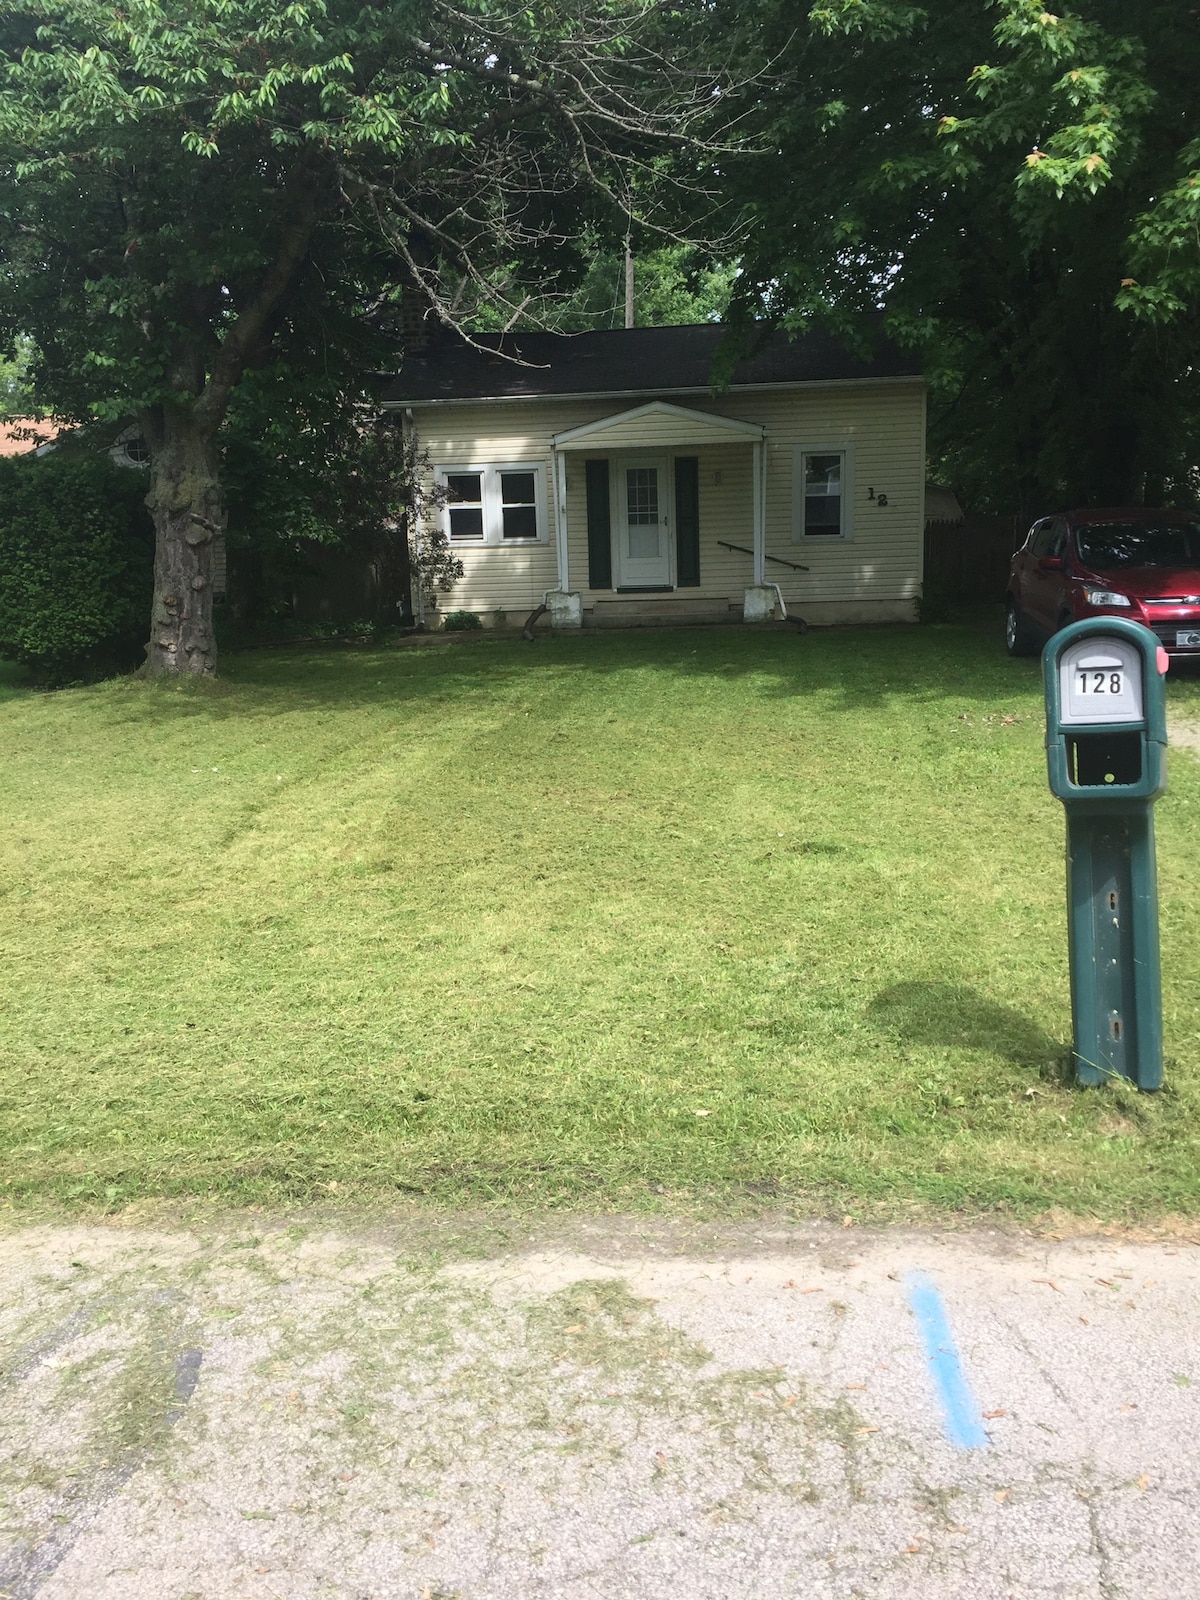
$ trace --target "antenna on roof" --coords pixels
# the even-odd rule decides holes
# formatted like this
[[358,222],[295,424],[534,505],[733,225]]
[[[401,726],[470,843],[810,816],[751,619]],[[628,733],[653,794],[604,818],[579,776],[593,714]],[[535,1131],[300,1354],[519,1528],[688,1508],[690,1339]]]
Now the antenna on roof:
[[635,327],[634,270],[634,264],[631,246],[631,232],[627,229],[624,246],[625,291],[624,328],[629,329]]

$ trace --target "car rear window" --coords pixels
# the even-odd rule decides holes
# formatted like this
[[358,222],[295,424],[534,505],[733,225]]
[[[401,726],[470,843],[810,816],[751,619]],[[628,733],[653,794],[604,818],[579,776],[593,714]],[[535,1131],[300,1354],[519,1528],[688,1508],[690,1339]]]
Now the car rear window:
[[1170,567],[1200,564],[1200,523],[1116,522],[1077,525],[1076,542],[1080,558],[1085,563],[1099,569],[1133,567]]

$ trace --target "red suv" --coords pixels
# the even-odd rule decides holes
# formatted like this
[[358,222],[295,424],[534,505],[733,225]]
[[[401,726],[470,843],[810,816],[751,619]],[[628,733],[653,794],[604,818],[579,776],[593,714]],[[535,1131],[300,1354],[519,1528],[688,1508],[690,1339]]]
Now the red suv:
[[1173,656],[1200,655],[1200,516],[1189,512],[1140,507],[1074,510],[1037,521],[1012,560],[1006,600],[1006,645],[1010,656],[1036,654],[1047,637],[1074,620],[1097,615],[1122,616],[1149,627]]

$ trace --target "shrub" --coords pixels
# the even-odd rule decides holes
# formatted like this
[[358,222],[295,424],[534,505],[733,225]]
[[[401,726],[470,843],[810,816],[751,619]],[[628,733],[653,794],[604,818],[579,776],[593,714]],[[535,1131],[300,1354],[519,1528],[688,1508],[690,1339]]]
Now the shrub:
[[940,624],[955,621],[959,610],[957,598],[944,580],[926,577],[921,595],[917,600],[917,614],[919,622],[925,624]]
[[148,633],[152,592],[154,539],[152,523],[143,501],[147,486],[144,474],[116,466],[105,458],[70,458],[56,454],[0,460],[0,654],[28,666],[39,683],[53,687],[131,670],[141,662]]
[[445,614],[442,625],[444,631],[468,631],[481,629],[483,625],[479,616],[473,612],[466,610],[455,610]]

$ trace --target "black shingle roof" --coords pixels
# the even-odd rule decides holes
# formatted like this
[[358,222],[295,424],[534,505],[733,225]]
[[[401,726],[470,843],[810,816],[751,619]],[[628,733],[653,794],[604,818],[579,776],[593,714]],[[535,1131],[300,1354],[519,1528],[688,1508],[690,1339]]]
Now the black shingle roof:
[[[476,336],[483,351],[452,335],[445,335],[425,353],[406,362],[401,373],[384,378],[378,397],[386,404],[486,398],[514,398],[604,393],[674,392],[709,389],[712,361],[726,330],[719,324],[687,326],[609,330],[576,334],[528,333]],[[792,340],[778,333],[757,353],[734,368],[731,387],[877,378],[920,377],[920,361],[881,337],[869,359],[853,354],[825,333],[813,332]],[[522,366],[491,351],[499,349],[527,364]]]

